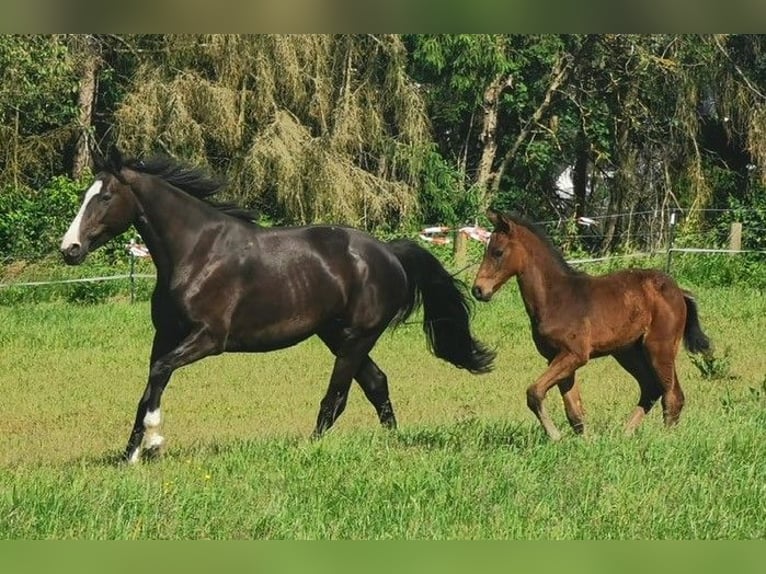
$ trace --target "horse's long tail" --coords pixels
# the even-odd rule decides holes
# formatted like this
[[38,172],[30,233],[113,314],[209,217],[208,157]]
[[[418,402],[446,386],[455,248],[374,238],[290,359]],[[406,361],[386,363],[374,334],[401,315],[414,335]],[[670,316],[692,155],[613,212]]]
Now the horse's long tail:
[[683,295],[687,311],[683,337],[685,346],[690,353],[703,353],[710,350],[710,340],[702,330],[698,315],[697,306],[692,294],[688,291],[684,291]]
[[471,302],[466,293],[467,289],[463,282],[451,276],[431,253],[410,240],[403,239],[390,242],[387,246],[401,262],[408,279],[408,299],[395,320],[402,323],[422,302],[424,313],[423,328],[429,348],[434,355],[458,367],[467,369],[473,373],[486,373],[492,369],[495,353],[471,335],[469,322],[471,311]]

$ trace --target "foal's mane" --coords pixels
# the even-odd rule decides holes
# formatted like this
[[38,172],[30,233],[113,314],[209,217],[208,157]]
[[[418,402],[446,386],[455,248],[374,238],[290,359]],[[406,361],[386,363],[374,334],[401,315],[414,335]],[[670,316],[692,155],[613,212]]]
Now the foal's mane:
[[192,196],[202,200],[219,210],[227,214],[246,221],[254,223],[257,218],[257,213],[247,210],[233,203],[212,201],[211,197],[224,189],[228,183],[223,179],[211,174],[201,168],[188,166],[171,157],[163,155],[155,155],[145,160],[135,159],[126,160],[123,165],[132,170],[159,177],[169,184]]
[[584,273],[572,267],[566,260],[558,247],[552,241],[547,233],[539,224],[535,223],[516,213],[505,213],[505,217],[514,223],[522,226],[531,232],[534,236],[538,238],[543,245],[551,254],[558,265],[566,272],[573,275],[581,275]]

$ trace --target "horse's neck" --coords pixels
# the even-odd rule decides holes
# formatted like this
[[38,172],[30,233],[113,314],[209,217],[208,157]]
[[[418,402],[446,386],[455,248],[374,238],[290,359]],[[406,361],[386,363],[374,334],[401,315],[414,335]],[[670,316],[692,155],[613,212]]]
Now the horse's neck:
[[201,229],[204,221],[210,219],[209,211],[197,200],[176,189],[149,188],[141,185],[134,185],[132,188],[142,211],[135,225],[151,254],[160,275],[166,274],[187,255],[194,242],[189,240],[195,233],[183,231],[189,229]]
[[524,268],[517,275],[517,282],[528,314],[534,323],[544,318],[545,311],[557,297],[559,289],[565,289],[571,279],[571,275],[567,269],[563,267],[557,256],[545,242],[531,232],[524,230],[530,236],[524,239],[524,244],[529,246],[526,255]]

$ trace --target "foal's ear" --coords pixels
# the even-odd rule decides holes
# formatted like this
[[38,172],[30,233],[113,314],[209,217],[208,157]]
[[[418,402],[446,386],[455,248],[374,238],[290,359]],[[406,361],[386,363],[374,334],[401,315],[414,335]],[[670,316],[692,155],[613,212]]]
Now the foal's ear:
[[512,226],[512,222],[504,215],[502,213],[496,212],[490,209],[487,213],[487,217],[493,225],[496,231],[506,233],[510,232]]

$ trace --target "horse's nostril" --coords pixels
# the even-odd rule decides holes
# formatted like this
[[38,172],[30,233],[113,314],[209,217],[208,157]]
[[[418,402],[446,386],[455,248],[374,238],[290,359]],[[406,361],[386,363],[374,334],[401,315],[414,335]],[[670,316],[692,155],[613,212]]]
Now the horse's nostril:
[[472,294],[477,300],[481,300],[482,298],[482,291],[480,287],[475,285],[474,285],[472,289]]
[[63,255],[67,258],[72,259],[76,258],[80,255],[81,249],[81,244],[77,243],[73,243],[66,247],[61,250]]

